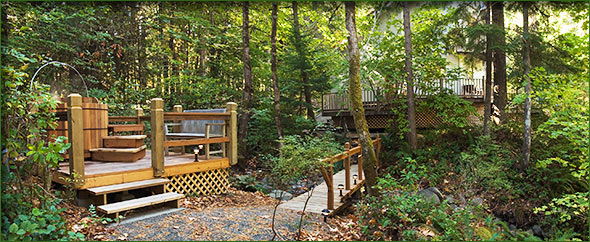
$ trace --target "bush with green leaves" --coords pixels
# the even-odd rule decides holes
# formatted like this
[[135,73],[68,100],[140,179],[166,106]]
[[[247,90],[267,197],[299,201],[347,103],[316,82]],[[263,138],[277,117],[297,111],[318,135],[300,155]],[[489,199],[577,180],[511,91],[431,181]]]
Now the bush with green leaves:
[[20,241],[29,240],[84,240],[84,235],[80,233],[70,231],[65,219],[60,215],[66,210],[63,208],[58,208],[57,205],[61,200],[39,194],[39,200],[45,201],[38,207],[34,207],[30,202],[26,201],[23,194],[19,193],[2,194],[2,240]]
[[307,180],[318,182],[320,174],[320,169],[331,165],[321,160],[342,152],[343,146],[336,142],[333,136],[329,133],[320,137],[310,136],[289,135],[284,137],[282,141],[283,145],[278,156],[266,156],[265,158],[267,167],[271,170],[270,180],[274,187],[278,189],[285,189],[288,185]]

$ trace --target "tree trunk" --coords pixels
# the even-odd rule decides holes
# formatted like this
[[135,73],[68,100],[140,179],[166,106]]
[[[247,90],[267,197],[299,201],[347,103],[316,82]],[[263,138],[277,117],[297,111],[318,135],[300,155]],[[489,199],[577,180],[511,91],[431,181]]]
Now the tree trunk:
[[315,115],[313,109],[311,98],[311,93],[308,75],[306,71],[307,61],[306,53],[304,53],[302,44],[299,21],[298,20],[298,4],[295,0],[292,4],[294,26],[295,46],[298,57],[300,63],[298,63],[300,66],[302,85],[303,83],[303,92],[306,105],[307,117],[311,120],[315,120]]
[[[247,138],[248,130],[248,123],[250,119],[250,111],[253,89],[252,83],[251,64],[249,49],[250,49],[249,40],[250,39],[249,32],[249,2],[243,2],[243,21],[242,36],[243,42],[242,49],[243,53],[244,71],[244,81],[242,113],[240,119],[239,132],[240,148],[244,157],[247,157],[247,152],[245,139]],[[245,159],[240,159],[239,166],[245,169]]]
[[360,53],[358,45],[358,39],[355,20],[355,2],[345,2],[345,15],[346,27],[349,33],[348,40],[349,62],[349,89],[352,112],[356,130],[359,136],[359,141],[361,145],[363,160],[363,168],[367,187],[369,194],[376,196],[378,195],[378,191],[372,187],[376,184],[377,171],[376,166],[376,155],[374,151],[372,142],[365,117],[365,114],[362,102],[362,95],[360,79]]
[[498,88],[497,93],[494,93],[494,105],[499,109],[500,113],[499,119],[502,123],[505,118],[505,108],[507,104],[507,92],[506,69],[506,53],[505,55],[506,41],[504,27],[504,2],[492,2],[492,23],[501,31],[492,37],[493,45],[492,43],[493,53],[493,77],[494,83]]
[[521,165],[520,167],[522,172],[528,167],[529,163],[530,155],[531,133],[531,103],[530,98],[531,86],[531,82],[529,74],[531,68],[530,65],[530,52],[528,39],[529,35],[528,30],[528,16],[529,2],[523,2],[523,55],[524,73],[523,73],[526,84],[525,83],[525,88],[526,98],[524,104],[524,125],[523,146],[522,150],[523,154]]
[[403,2],[403,21],[404,29],[405,51],[405,70],[407,73],[407,93],[408,115],[409,126],[410,130],[408,136],[408,141],[410,146],[413,152],[417,148],[416,133],[415,105],[414,99],[413,88],[413,80],[412,55],[411,33],[410,10],[409,12],[408,2]]
[[[277,30],[278,8],[278,3],[273,1],[272,6],[272,13],[271,42],[271,68],[273,84],[274,104],[274,108],[275,120],[277,128],[278,135],[278,139],[281,140],[283,139],[283,132],[281,124],[280,115],[280,95],[278,82],[277,69],[277,51],[276,40]],[[279,141],[279,148],[282,148],[282,143]]]
[[[487,30],[486,37],[486,68],[485,91],[484,102],[485,100],[484,113],[484,135],[489,135],[490,124],[491,114],[491,101],[492,71],[492,59],[491,40],[491,33]],[[486,1],[486,10],[485,21],[486,25],[490,26],[491,3]]]

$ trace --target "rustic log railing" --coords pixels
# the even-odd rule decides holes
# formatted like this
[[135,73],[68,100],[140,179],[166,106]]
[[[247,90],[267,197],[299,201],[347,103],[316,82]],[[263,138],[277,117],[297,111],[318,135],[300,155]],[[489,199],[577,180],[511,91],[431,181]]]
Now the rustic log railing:
[[[342,161],[345,171],[345,188],[348,192],[340,199],[345,200],[360,188],[364,184],[363,163],[363,158],[361,152],[361,147],[360,145],[350,149],[350,142],[345,142],[345,151],[339,154],[322,160],[322,161],[330,164],[330,165],[321,169],[322,175],[328,188],[327,201],[327,206],[329,210],[334,210],[334,181],[333,164]],[[358,164],[357,162],[358,170],[358,182],[351,188],[351,179],[353,179],[351,173],[351,157],[358,154]],[[379,168],[380,166],[379,156],[381,148],[381,139],[379,135],[372,142],[375,150],[377,161],[376,167]]]
[[[443,89],[447,89],[462,98],[471,99],[483,99],[483,95],[485,86],[483,79],[463,78],[451,81],[444,81],[444,80],[428,82],[418,82],[414,88],[414,92],[417,98],[423,98],[438,93]],[[385,97],[395,95],[405,96],[406,91],[405,82],[398,87],[394,87],[393,93],[387,93],[382,90],[362,90],[362,98],[363,106],[368,109],[375,108],[384,105],[384,101]],[[345,110],[349,109],[348,93],[329,93],[322,96],[322,107],[324,111],[328,111]]]
[[[136,108],[134,116],[113,116],[109,117],[109,122],[133,122],[139,124],[146,121],[151,123],[151,153],[152,167],[154,171],[154,176],[157,177],[164,175],[164,152],[166,147],[174,146],[193,145],[220,143],[227,146],[227,155],[230,165],[237,165],[237,104],[232,102],[227,103],[226,113],[196,113],[164,112],[163,108],[164,104],[162,98],[154,98],[151,101],[150,116],[145,116],[141,108]],[[67,118],[64,112],[55,113],[59,120],[63,120],[67,119],[68,125],[68,139],[72,144],[69,150],[69,162],[70,174],[76,174],[76,187],[81,187],[84,183],[85,176],[84,167],[84,134],[83,130],[84,118],[82,110],[82,97],[78,94],[71,94],[67,97],[68,101]],[[180,120],[224,120],[226,131],[224,137],[205,138],[182,140],[165,141],[164,133],[164,121],[178,121]]]

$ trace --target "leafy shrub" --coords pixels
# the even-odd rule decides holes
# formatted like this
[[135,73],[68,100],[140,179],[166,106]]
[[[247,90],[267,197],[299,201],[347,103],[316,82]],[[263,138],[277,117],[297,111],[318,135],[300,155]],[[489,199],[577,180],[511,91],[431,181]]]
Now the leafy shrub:
[[342,146],[334,141],[333,136],[328,133],[322,137],[291,135],[285,136],[283,140],[283,145],[278,156],[274,156],[270,155],[265,157],[267,167],[271,169],[271,175],[270,179],[273,185],[278,189],[283,189],[290,184],[294,184],[305,179],[313,181],[317,181],[319,177],[321,168],[330,165],[320,160],[342,152]]
[[240,190],[252,192],[261,191],[263,190],[261,182],[259,182],[256,178],[256,177],[248,175],[240,175],[238,176],[231,176],[230,179],[230,183],[231,183],[233,187]]
[[84,240],[84,234],[69,231],[66,221],[60,214],[66,210],[62,208],[58,209],[56,205],[59,203],[59,200],[48,197],[40,197],[40,199],[47,199],[45,203],[39,208],[34,207],[29,203],[23,200],[23,195],[18,193],[16,194],[3,194],[2,199],[3,208],[2,209],[2,240],[15,240],[19,241],[28,240]]
[[467,206],[462,208],[453,209],[444,201],[440,206],[424,200],[422,196],[416,192],[416,182],[420,179],[411,171],[406,171],[404,180],[410,184],[399,183],[389,175],[378,179],[377,187],[380,191],[380,197],[370,197],[359,206],[360,220],[363,232],[372,240],[425,240],[429,239],[438,240],[471,240],[477,238],[474,225],[483,218],[483,211],[482,207]]

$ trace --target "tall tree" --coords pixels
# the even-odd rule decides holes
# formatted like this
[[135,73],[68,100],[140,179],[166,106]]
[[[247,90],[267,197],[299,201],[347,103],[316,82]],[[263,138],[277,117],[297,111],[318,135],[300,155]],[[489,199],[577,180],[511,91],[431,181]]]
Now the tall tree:
[[[491,91],[492,85],[492,61],[491,38],[491,34],[489,30],[486,33],[486,53],[485,60],[486,64],[485,89],[484,102],[485,100],[484,113],[484,135],[489,135],[489,130],[491,115],[491,95],[492,89]],[[486,2],[485,22],[488,27],[490,24],[491,6],[491,2]]]
[[374,151],[372,142],[365,117],[365,114],[362,102],[362,93],[360,79],[360,53],[358,45],[358,38],[355,19],[355,2],[345,2],[345,18],[346,28],[349,34],[348,39],[349,65],[349,89],[352,112],[356,130],[359,136],[359,140],[361,145],[363,160],[363,168],[368,189],[369,194],[376,196],[379,192],[372,187],[376,184],[377,171],[376,166],[376,155]]
[[[278,3],[273,1],[272,8],[271,41],[271,68],[273,84],[274,106],[275,121],[276,123],[278,135],[279,140],[283,140],[283,132],[281,124],[280,115],[280,94],[278,82],[277,69],[277,49],[276,40],[277,30],[278,8]],[[279,147],[282,147],[282,143],[279,142]]]
[[308,64],[307,61],[307,54],[304,48],[302,40],[300,27],[298,15],[298,3],[295,1],[292,2],[293,18],[293,28],[295,40],[295,46],[298,58],[298,64],[300,68],[300,72],[303,89],[303,93],[305,101],[307,113],[307,117],[311,120],[315,120],[315,115],[313,109],[311,98],[311,92],[308,74],[306,70]]
[[415,105],[413,89],[413,83],[414,75],[413,77],[412,58],[412,53],[411,30],[410,13],[409,9],[408,2],[403,2],[403,21],[404,29],[405,51],[405,70],[407,74],[406,83],[407,81],[407,95],[408,115],[409,126],[410,130],[408,136],[408,141],[411,148],[413,150],[417,149],[416,132]]
[[498,88],[498,92],[494,94],[494,105],[499,109],[501,122],[505,119],[505,109],[507,102],[507,92],[506,69],[506,56],[505,52],[506,46],[506,42],[504,22],[504,3],[500,1],[492,3],[492,23],[495,25],[496,29],[492,38],[493,44],[492,43],[493,55],[493,77],[494,83]]
[[[242,48],[243,56],[244,72],[243,70],[244,78],[244,84],[242,106],[243,111],[240,118],[239,129],[239,137],[242,154],[247,155],[245,153],[247,149],[245,149],[246,145],[245,141],[247,137],[248,133],[248,123],[250,119],[250,111],[253,91],[251,67],[250,49],[249,18],[249,2],[245,1],[247,2],[243,2],[242,15],[243,15],[242,38]],[[246,166],[245,159],[241,159],[239,166],[243,168]]]
[[523,32],[522,36],[523,42],[523,63],[524,71],[523,76],[525,80],[525,92],[526,96],[524,104],[524,127],[523,144],[522,151],[523,155],[522,160],[520,165],[520,169],[523,170],[527,168],[529,164],[530,155],[531,131],[531,103],[530,98],[531,86],[531,82],[529,74],[531,68],[530,59],[530,52],[528,26],[528,13],[530,2],[523,2]]

